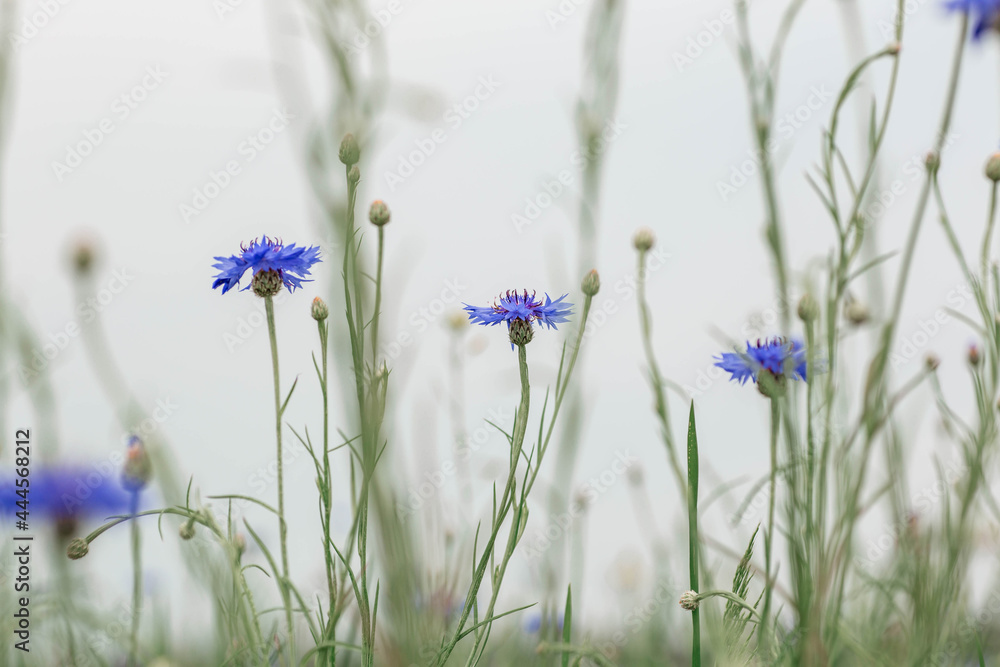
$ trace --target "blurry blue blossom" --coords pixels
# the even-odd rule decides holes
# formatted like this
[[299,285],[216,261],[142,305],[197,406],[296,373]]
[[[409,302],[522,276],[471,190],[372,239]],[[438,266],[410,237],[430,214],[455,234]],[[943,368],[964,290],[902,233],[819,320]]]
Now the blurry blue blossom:
[[562,302],[569,295],[564,295],[553,301],[546,293],[544,304],[533,291],[530,296],[526,289],[523,292],[509,291],[503,295],[491,306],[481,307],[464,304],[464,308],[469,314],[469,319],[474,323],[484,325],[494,325],[504,322],[510,326],[513,321],[520,320],[529,323],[537,321],[554,330],[557,323],[568,322],[567,316],[572,314],[571,308],[573,304]]
[[[63,465],[33,468],[30,472],[27,499],[28,523],[39,522],[54,523],[64,528],[86,518],[103,519],[113,515],[119,515],[130,511],[134,494],[130,493],[123,487],[115,469],[104,470],[100,465]],[[0,500],[2,507],[0,514],[5,519],[14,520],[16,512],[21,510],[15,503],[25,499],[18,494],[17,480],[25,479],[11,475],[0,479]]]
[[1000,27],[1000,0],[948,0],[945,5],[947,9],[968,14],[973,24],[973,39],[978,41],[987,29]]
[[758,339],[755,345],[747,341],[746,353],[723,353],[714,364],[731,374],[731,380],[744,384],[748,378],[756,382],[761,371],[768,371],[778,380],[790,375],[795,379],[806,380],[807,367],[805,349],[801,342],[778,337],[762,341]]
[[283,284],[292,292],[304,282],[309,282],[310,268],[319,261],[319,246],[300,247],[293,244],[286,246],[278,240],[273,240],[265,236],[258,240],[254,240],[247,246],[241,245],[241,253],[227,257],[216,256],[217,263],[213,265],[219,271],[213,284],[213,289],[223,286],[223,294],[238,284],[245,272],[250,269],[253,276],[263,272],[273,271],[277,274]]

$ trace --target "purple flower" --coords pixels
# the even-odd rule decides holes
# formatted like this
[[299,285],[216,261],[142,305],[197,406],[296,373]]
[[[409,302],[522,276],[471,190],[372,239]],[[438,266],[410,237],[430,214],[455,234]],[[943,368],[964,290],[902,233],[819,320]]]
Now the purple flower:
[[714,364],[729,373],[732,381],[737,381],[744,384],[748,378],[756,382],[762,370],[770,372],[777,380],[788,376],[805,381],[807,369],[805,348],[800,341],[778,337],[762,341],[758,339],[755,345],[747,341],[747,349],[745,354],[735,353],[723,353]]
[[505,321],[510,327],[511,321],[518,320],[530,323],[537,321],[554,330],[557,323],[568,322],[567,316],[572,314],[571,308],[573,304],[562,302],[569,295],[564,295],[553,301],[546,293],[544,303],[537,299],[535,291],[530,294],[525,289],[523,292],[509,291],[497,299],[492,306],[480,307],[463,304],[465,309],[469,314],[469,318],[474,324],[495,325]]
[[979,40],[984,32],[989,29],[998,27],[1000,23],[1000,0],[948,0],[945,5],[948,10],[961,12],[969,15],[973,23],[973,40]]
[[17,485],[23,478],[12,475],[0,479],[0,500],[3,504],[0,514],[5,520],[18,520],[16,513],[24,510],[17,502],[26,500],[18,491],[28,488],[27,499],[28,524],[33,525],[39,522],[52,523],[63,526],[76,524],[78,520],[87,518],[100,519],[133,511],[132,503],[137,497],[122,486],[118,467],[105,462],[92,465],[72,465],[40,466],[31,468],[27,487]]
[[250,269],[253,277],[261,272],[274,271],[290,292],[301,286],[302,282],[309,282],[310,268],[319,261],[319,246],[299,247],[294,244],[286,246],[278,240],[273,240],[265,236],[258,240],[254,240],[247,246],[241,245],[241,253],[227,257],[216,256],[217,263],[212,266],[220,271],[212,285],[213,289],[223,286],[223,294],[238,284],[245,272]]

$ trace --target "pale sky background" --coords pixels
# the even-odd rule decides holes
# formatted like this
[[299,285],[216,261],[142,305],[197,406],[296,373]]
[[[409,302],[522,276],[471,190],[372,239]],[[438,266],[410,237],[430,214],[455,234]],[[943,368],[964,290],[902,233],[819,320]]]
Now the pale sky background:
[[[201,494],[253,492],[252,475],[273,460],[270,361],[264,326],[231,352],[225,341],[259,306],[254,295],[211,291],[212,259],[263,233],[304,244],[320,242],[302,144],[311,111],[299,112],[252,161],[240,144],[287,107],[273,73],[296,63],[272,63],[276,31],[309,54],[302,77],[322,88],[319,64],[294,4],[244,0],[222,15],[206,0],[159,3],[92,0],[67,3],[17,51],[4,157],[2,249],[5,291],[44,341],[76,318],[67,254],[74,238],[86,233],[100,240],[99,287],[123,268],[132,279],[102,313],[116,356],[145,407],[167,399],[178,407],[160,427]],[[391,464],[416,484],[436,466],[426,447],[448,452],[446,315],[421,316],[454,283],[458,300],[483,304],[510,287],[577,295],[574,224],[580,178],[529,226],[518,230],[511,219],[562,170],[573,169],[573,111],[582,69],[582,40],[591,0],[564,1],[564,22],[549,24],[556,0],[471,3],[454,0],[401,0],[402,9],[384,30],[390,100],[367,154],[358,209],[379,197],[389,204],[383,332],[391,340],[406,332],[415,341],[400,354]],[[733,6],[724,1],[628,0],[622,41],[619,134],[607,151],[597,267],[604,283],[596,304],[608,317],[590,339],[580,375],[588,407],[575,484],[606,471],[618,452],[631,451],[644,471],[653,513],[674,560],[666,566],[682,582],[686,576],[686,542],[644,375],[634,296],[624,282],[634,271],[633,230],[650,225],[668,259],[649,279],[656,349],[665,376],[693,387],[725,345],[714,332],[737,339],[752,316],[775,306],[769,259],[764,248],[759,177],[753,176],[724,202],[717,189],[752,151],[745,91],[735,56],[735,28],[727,24],[689,64],[679,68],[675,55]],[[784,113],[808,112],[779,148],[788,253],[797,279],[832,246],[832,227],[802,175],[816,161],[835,95],[850,68],[840,1],[808,1],[788,42],[777,107]],[[883,151],[881,190],[901,182],[878,232],[882,251],[901,248],[919,185],[912,168],[932,145],[959,21],[928,0],[909,17],[896,105]],[[968,49],[942,178],[951,216],[967,249],[977,248],[988,200],[982,165],[998,144],[997,46],[993,37]],[[586,522],[584,620],[618,622],[635,601],[620,592],[623,568],[652,583],[651,541],[634,517],[628,482],[621,478],[592,504]],[[753,481],[767,470],[767,407],[754,389],[717,380],[696,396],[704,491],[740,476]],[[122,436],[75,337],[50,365],[64,451],[81,460],[106,458]],[[283,383],[302,375],[288,420],[319,429],[318,391],[308,354],[317,347],[309,302],[328,293],[333,266],[324,264],[313,282],[277,307]],[[511,420],[517,396],[516,360],[501,329],[469,331],[466,428],[474,433],[497,408]],[[948,303],[962,282],[931,205],[923,225],[897,348]],[[288,466],[294,577],[305,587],[321,579],[312,467],[303,455]],[[928,350],[942,357],[942,380],[960,414],[971,415],[964,353],[972,332],[953,318],[896,371],[897,380],[911,376]],[[905,428],[925,433],[911,454],[915,491],[932,483],[930,450],[947,459],[929,392],[920,390],[901,409]],[[128,586],[124,530],[75,565],[109,585],[109,601]],[[553,383],[563,332],[544,332],[528,348],[539,409],[545,383]],[[163,548],[150,524],[145,543],[152,581],[166,589],[180,576],[172,530]],[[883,45],[895,2],[861,2],[860,35],[870,53]],[[201,214],[186,222],[178,209],[232,159],[242,169]],[[502,438],[493,432],[473,462],[481,480],[479,515],[488,514],[488,488],[506,454]],[[52,167],[106,117],[115,128],[77,168],[60,179]],[[404,182],[391,187],[384,176],[439,127],[446,138]],[[768,44],[783,3],[759,0],[751,4],[757,44]],[[473,93],[485,78],[496,87],[457,128],[445,111]],[[535,574],[516,558],[507,600],[530,603]],[[163,73],[124,119],[116,100],[142,83],[149,69]],[[19,427],[34,420],[27,395],[18,388],[6,412]],[[718,524],[712,536],[742,552],[750,531]],[[674,396],[671,408],[678,438],[684,431],[686,402]],[[882,102],[888,70],[885,60],[869,80]],[[250,512],[268,540],[278,540],[268,516]],[[856,158],[856,126],[848,122],[841,136]],[[545,508],[539,505],[528,532],[544,529]],[[21,16],[39,11],[44,3],[24,2]],[[416,90],[425,101],[418,113],[408,105]],[[885,273],[893,286],[899,261],[889,261]],[[731,578],[732,564],[723,560],[719,577]],[[958,308],[977,318],[971,301]]]

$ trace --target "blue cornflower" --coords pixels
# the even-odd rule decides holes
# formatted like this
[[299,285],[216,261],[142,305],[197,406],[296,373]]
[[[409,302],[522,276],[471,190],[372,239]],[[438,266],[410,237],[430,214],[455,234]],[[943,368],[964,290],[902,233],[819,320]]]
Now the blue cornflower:
[[806,380],[807,365],[805,348],[800,341],[778,337],[762,341],[758,339],[755,345],[747,341],[747,353],[723,353],[714,364],[731,374],[731,380],[744,384],[748,378],[757,383],[761,371],[769,372],[774,379],[780,381],[790,374],[795,379]]
[[973,39],[978,41],[986,30],[1000,26],[1000,0],[948,0],[945,5],[948,10],[962,12],[968,14],[973,22]]
[[227,257],[216,256],[217,263],[213,265],[219,272],[212,286],[214,290],[221,285],[223,294],[238,284],[245,272],[251,269],[253,278],[264,277],[273,278],[270,294],[277,293],[282,283],[292,292],[304,282],[309,282],[310,268],[319,261],[319,246],[300,247],[293,244],[286,246],[279,240],[273,240],[265,236],[258,240],[254,240],[247,246],[241,245],[241,253]]
[[[118,475],[118,470],[107,462],[93,465],[61,465],[33,468],[30,473],[28,491],[28,502],[29,524],[38,521],[55,524],[60,530],[71,533],[78,520],[88,518],[102,519],[112,515],[119,515],[133,510],[132,504],[136,496],[124,488]],[[22,510],[15,503],[23,499],[17,492],[16,480],[22,478],[7,476],[0,480],[0,514],[4,519],[15,520],[15,512]]]

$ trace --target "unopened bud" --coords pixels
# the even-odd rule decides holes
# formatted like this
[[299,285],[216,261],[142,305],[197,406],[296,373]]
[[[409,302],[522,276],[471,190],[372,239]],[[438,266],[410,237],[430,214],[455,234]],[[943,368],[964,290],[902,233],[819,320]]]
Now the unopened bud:
[[349,167],[354,165],[360,160],[360,149],[356,140],[353,134],[349,133],[343,137],[339,150],[339,158],[342,163]]
[[981,357],[979,349],[977,345],[973,343],[969,345],[968,352],[968,361],[970,365],[974,367],[978,366],[980,361]]
[[643,252],[649,251],[655,243],[655,235],[652,229],[645,227],[640,227],[635,233],[633,237],[633,244],[636,250]]
[[322,321],[328,318],[329,314],[328,308],[324,301],[318,296],[313,299],[311,307],[311,315],[314,320],[318,321]]
[[179,530],[179,536],[186,541],[192,539],[195,535],[196,531],[193,518],[182,524]]
[[581,289],[584,294],[591,297],[597,294],[600,288],[600,280],[598,272],[592,269],[591,271],[587,273],[582,282]]
[[359,168],[355,165],[348,170],[347,177],[349,184],[353,185],[357,185],[359,182],[361,177]]
[[73,538],[70,542],[67,548],[67,555],[69,559],[76,560],[81,559],[89,553],[89,544],[85,539],[79,538]]
[[800,299],[797,310],[798,317],[804,322],[810,322],[816,320],[819,314],[819,307],[815,300],[811,295],[807,293]]
[[928,353],[925,359],[925,364],[928,370],[934,371],[938,368],[940,364],[940,360],[937,356],[932,353]]
[[940,165],[940,154],[936,151],[929,151],[925,157],[925,165],[929,172],[936,172]]
[[991,155],[985,166],[985,174],[988,179],[994,182],[1000,182],[1000,151]]
[[691,611],[696,610],[699,605],[698,597],[696,591],[690,590],[682,594],[679,601],[680,606],[686,610]]
[[122,471],[122,485],[129,491],[136,492],[144,488],[152,478],[152,464],[147,451],[141,439],[136,436],[131,436],[128,443],[125,462]]
[[845,307],[844,313],[848,321],[855,326],[859,326],[869,320],[870,314],[868,308],[860,302],[856,301],[850,301]]
[[95,252],[94,247],[90,241],[81,238],[75,245],[72,252],[72,261],[73,267],[77,273],[84,275],[89,273],[93,265],[95,257]]
[[390,222],[391,216],[388,206],[381,200],[376,200],[371,205],[369,212],[369,219],[372,224],[380,227]]

